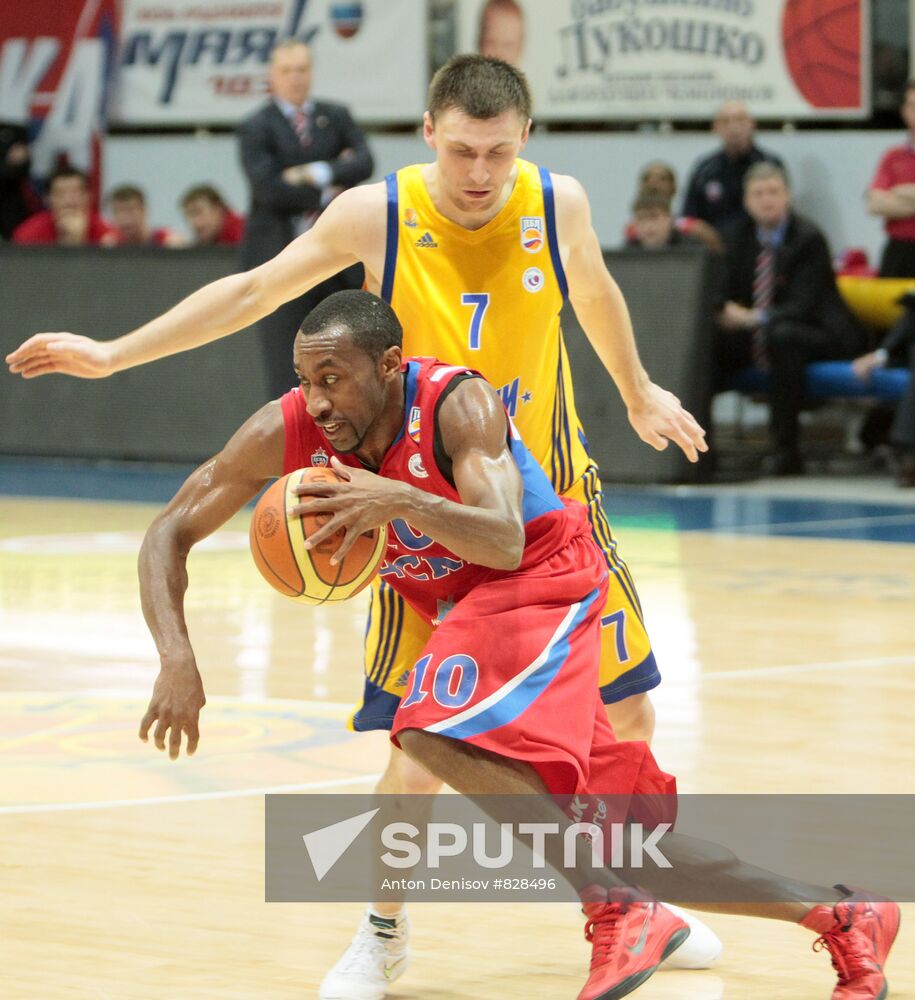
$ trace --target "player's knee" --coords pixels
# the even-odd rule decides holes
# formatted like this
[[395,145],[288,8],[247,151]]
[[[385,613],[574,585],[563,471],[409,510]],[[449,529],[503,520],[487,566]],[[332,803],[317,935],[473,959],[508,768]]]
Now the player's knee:
[[422,754],[421,740],[410,740],[414,733],[421,737],[425,735],[416,730],[407,730],[398,735],[404,750],[400,751],[393,747],[386,770],[379,781],[377,788],[379,792],[390,794],[435,794],[442,788],[442,781],[421,764],[422,755],[418,758],[412,756],[407,746],[412,742],[418,753]]
[[608,720],[618,740],[623,741],[637,740],[651,743],[654,733],[656,717],[655,709],[648,693],[641,693],[605,706]]

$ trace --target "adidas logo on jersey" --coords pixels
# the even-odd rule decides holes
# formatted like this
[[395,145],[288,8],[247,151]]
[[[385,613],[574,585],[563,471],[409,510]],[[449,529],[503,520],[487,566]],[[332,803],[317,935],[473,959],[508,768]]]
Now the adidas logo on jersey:
[[438,243],[427,230],[415,243],[415,247],[432,248],[438,248]]

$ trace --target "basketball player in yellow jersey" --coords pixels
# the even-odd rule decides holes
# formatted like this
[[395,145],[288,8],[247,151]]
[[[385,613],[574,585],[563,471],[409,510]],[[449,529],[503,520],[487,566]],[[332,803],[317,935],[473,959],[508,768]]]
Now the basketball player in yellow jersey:
[[[357,260],[365,266],[367,288],[390,301],[405,328],[405,352],[432,355],[477,368],[500,389],[527,442],[560,493],[588,503],[596,538],[604,549],[613,585],[604,616],[605,627],[600,681],[610,720],[619,737],[651,739],[654,715],[647,693],[659,680],[629,572],[620,559],[600,507],[599,480],[578,425],[558,314],[567,294],[594,349],[623,396],[633,428],[646,443],[660,450],[673,440],[693,462],[706,447],[702,429],[673,395],[653,383],[640,363],[624,298],[605,267],[583,187],[571,177],[551,174],[519,158],[530,131],[531,98],[523,73],[499,60],[460,55],[441,68],[431,85],[423,135],[436,156],[433,163],[406,168],[385,182],[348,190],[329,205],[314,227],[264,266],[211,283],[136,331],[106,343],[67,333],[37,334],[7,358],[12,370],[31,377],[55,371],[84,377],[100,377],[217,339],[247,326]],[[387,726],[429,626],[412,616],[388,587],[378,587],[373,595],[367,650],[366,700],[354,719],[357,729]],[[395,958],[404,941],[391,914],[393,929],[366,924],[353,947],[365,966],[354,970],[349,952],[322,987],[322,998],[380,997],[406,965]],[[431,791],[439,784],[395,750],[378,787],[384,792]],[[689,961],[688,946],[701,940],[695,924],[692,937],[677,953]]]

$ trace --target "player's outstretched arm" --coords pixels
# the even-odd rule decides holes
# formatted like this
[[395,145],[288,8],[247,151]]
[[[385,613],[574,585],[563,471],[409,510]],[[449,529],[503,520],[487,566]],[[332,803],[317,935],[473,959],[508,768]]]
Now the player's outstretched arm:
[[507,445],[507,420],[503,406],[491,386],[479,379],[462,382],[446,399],[439,410],[439,425],[445,451],[452,460],[454,481],[462,502],[458,503],[431,494],[401,482],[383,478],[364,470],[347,467],[332,458],[333,470],[346,481],[341,483],[305,485],[295,488],[305,501],[291,512],[330,512],[335,516],[308,540],[309,547],[314,547],[343,527],[347,536],[334,558],[341,559],[360,534],[398,517],[406,520],[412,527],[439,542],[464,561],[497,569],[512,570],[520,564],[526,539],[521,511],[522,485],[519,471]]
[[267,404],[244,424],[220,453],[196,469],[146,532],[138,564],[142,610],[160,656],[160,670],[149,706],[141,722],[138,736],[146,742],[150,728],[155,722],[154,741],[159,750],[165,750],[167,737],[170,758],[178,758],[183,731],[187,737],[187,754],[194,754],[199,738],[198,717],[206,699],[187,631],[184,613],[184,596],[188,583],[186,560],[191,548],[221,526],[259,492],[268,480],[282,473],[284,440],[283,421],[279,401]]
[[664,450],[669,440],[678,445],[692,462],[698,461],[698,452],[707,451],[704,430],[674,395],[652,382],[639,358],[628,309],[620,289],[605,267],[598,238],[592,226],[587,196],[580,184],[571,177],[554,176],[560,244],[569,247],[568,260],[565,267],[570,299],[584,331],[601,361],[617,386],[626,405],[630,421],[642,440],[659,450]]
[[370,205],[382,196],[372,188],[354,188],[333,201],[314,226],[267,263],[249,271],[221,278],[199,289],[165,313],[128,334],[111,341],[97,341],[89,337],[63,332],[35,334],[5,358],[11,372],[30,378],[55,373],[87,378],[102,378],[119,371],[191,349],[244,329],[285,303],[359,259],[358,240]]

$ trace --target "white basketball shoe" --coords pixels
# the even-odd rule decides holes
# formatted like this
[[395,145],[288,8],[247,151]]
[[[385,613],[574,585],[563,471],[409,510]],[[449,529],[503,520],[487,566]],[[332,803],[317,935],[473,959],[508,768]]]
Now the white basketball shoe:
[[405,912],[396,918],[381,917],[367,910],[351,943],[339,960],[325,976],[319,990],[320,1000],[382,1000],[391,984],[406,971],[408,964],[408,946],[409,922]]
[[670,970],[680,969],[685,970],[697,970],[710,968],[717,960],[723,949],[722,943],[715,933],[692,913],[665,902],[664,906],[689,925],[690,931],[689,937],[685,941],[659,968]]

